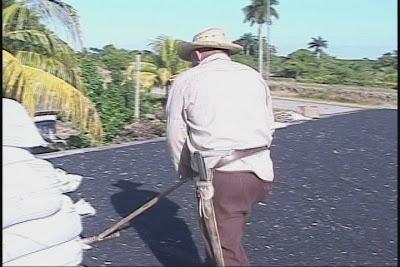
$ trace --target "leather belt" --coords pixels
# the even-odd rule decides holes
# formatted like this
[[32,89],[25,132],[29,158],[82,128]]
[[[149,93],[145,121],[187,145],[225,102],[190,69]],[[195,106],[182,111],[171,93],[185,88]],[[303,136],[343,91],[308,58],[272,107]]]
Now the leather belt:
[[265,150],[267,150],[270,148],[267,146],[261,146],[263,147],[259,147],[247,149],[235,150],[229,155],[221,158],[213,168],[214,169],[216,169],[222,167],[227,164],[242,158],[252,155]]

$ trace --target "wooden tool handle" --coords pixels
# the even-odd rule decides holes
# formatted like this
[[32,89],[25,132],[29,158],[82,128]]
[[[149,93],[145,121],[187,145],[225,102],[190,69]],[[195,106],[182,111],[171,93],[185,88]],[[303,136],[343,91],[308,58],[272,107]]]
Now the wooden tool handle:
[[185,178],[180,180],[178,183],[167,189],[149,201],[147,202],[124,218],[110,227],[98,235],[98,240],[102,240],[103,239],[117,230],[122,226],[127,223],[140,214],[152,207],[163,197],[164,197],[179,187],[183,184],[192,179],[191,177],[189,178]]

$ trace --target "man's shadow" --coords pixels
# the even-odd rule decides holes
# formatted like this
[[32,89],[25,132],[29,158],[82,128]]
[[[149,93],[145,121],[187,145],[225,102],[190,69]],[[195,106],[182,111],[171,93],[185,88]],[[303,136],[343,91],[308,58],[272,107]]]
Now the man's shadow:
[[[182,219],[177,217],[179,206],[167,198],[162,198],[156,205],[143,213],[131,221],[127,227],[133,226],[140,237],[150,249],[158,260],[163,266],[198,266],[202,264],[197,248],[192,238],[191,232],[186,224]],[[115,209],[122,217],[126,217],[130,213],[157,195],[158,193],[151,191],[138,188],[143,184],[128,181],[120,180],[113,185],[122,189],[122,191],[111,196],[111,201]]]

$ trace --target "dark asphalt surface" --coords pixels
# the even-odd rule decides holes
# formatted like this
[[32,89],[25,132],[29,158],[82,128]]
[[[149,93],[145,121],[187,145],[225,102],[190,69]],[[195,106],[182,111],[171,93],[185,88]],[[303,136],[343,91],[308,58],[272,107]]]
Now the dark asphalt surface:
[[[303,123],[280,129],[276,132],[272,150],[276,180],[272,194],[267,198],[266,205],[255,205],[244,240],[252,266],[396,266],[398,261],[397,247],[397,110],[368,110]],[[175,175],[166,151],[166,142],[155,142],[50,159],[56,167],[88,177],[72,196],[76,200],[82,196],[95,207],[98,213],[93,217],[84,218],[84,236],[96,235],[175,182]],[[85,252],[84,264],[90,266],[199,266],[204,255],[202,242],[198,226],[193,184],[186,184],[161,201],[156,207],[138,216],[122,233],[121,237],[94,244],[92,249]]]

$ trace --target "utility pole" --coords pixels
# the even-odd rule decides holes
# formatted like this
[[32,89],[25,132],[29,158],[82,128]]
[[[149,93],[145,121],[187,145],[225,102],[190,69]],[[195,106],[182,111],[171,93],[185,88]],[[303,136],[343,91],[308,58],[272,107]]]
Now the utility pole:
[[271,55],[270,44],[271,46],[270,37],[270,26],[271,22],[270,13],[270,0],[267,0],[267,11],[266,15],[267,21],[267,38],[266,43],[267,47],[266,54],[267,52],[266,61],[266,80],[269,80],[270,72],[270,65]]
[[139,120],[140,112],[140,75],[141,61],[141,57],[140,55],[136,55],[136,64],[135,69],[136,73],[135,78],[136,76],[136,81],[135,100],[135,105],[134,118],[138,120]]

